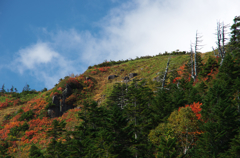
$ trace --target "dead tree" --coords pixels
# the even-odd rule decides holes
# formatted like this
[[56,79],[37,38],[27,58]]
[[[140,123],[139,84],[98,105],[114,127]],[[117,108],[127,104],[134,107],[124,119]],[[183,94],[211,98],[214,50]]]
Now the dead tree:
[[202,45],[198,45],[200,44],[198,43],[203,41],[199,39],[203,37],[202,36],[198,36],[197,30],[196,32],[195,45],[195,55],[194,59],[195,57],[194,64],[195,73],[194,76],[194,82],[196,80],[197,74],[197,51],[201,49],[201,48],[198,47]]
[[191,60],[191,76],[194,80],[194,74],[193,70],[194,72],[193,67],[193,56],[192,43],[190,44],[191,54],[190,52]]
[[168,69],[171,56],[170,56],[168,60],[167,66],[165,72],[162,84],[162,89],[163,89],[165,85],[165,81],[167,76]]
[[217,24],[217,34],[216,32],[217,36],[217,41],[216,43],[218,47],[218,51],[221,58],[220,66],[221,66],[225,57],[225,52],[226,54],[225,49],[225,42],[227,38],[225,38],[225,31],[226,33],[225,29],[227,28],[227,25],[224,25],[224,23],[221,24],[219,21]]
[[212,48],[214,52],[214,55],[215,57],[220,55],[217,55],[215,50],[213,46]]

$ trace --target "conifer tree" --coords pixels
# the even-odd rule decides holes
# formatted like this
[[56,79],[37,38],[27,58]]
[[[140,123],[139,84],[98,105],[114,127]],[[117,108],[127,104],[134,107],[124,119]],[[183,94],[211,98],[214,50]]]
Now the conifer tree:
[[6,92],[4,84],[3,83],[1,92],[4,93]]
[[44,158],[43,154],[38,147],[34,144],[33,143],[30,149],[29,158]]
[[153,156],[152,153],[150,146],[151,146],[151,141],[150,143],[147,139],[148,132],[149,134],[151,124],[149,124],[150,122],[150,101],[153,95],[153,92],[148,88],[141,86],[144,81],[139,84],[137,84],[135,80],[128,88],[127,96],[126,96],[128,100],[127,103],[126,107],[124,109],[130,121],[130,123],[134,123],[134,127],[133,131],[134,131],[135,144],[133,147],[133,153],[135,153],[135,157],[149,157]]
[[126,97],[125,97],[127,92],[126,89],[127,89],[127,85],[125,84],[116,83],[114,86],[111,94],[108,98],[109,101],[106,103],[109,105],[117,103],[117,105],[121,107],[122,110],[123,108],[126,104]]
[[[231,46],[231,50],[233,50],[235,52],[239,52],[240,50],[240,16],[236,16],[233,21],[234,21],[234,23],[231,27],[232,32],[231,33],[232,35],[230,41]],[[235,55],[237,55],[236,53]]]
[[98,137],[101,138],[102,142],[101,142],[104,147],[105,144],[105,148],[108,148],[107,154],[106,151],[104,157],[114,157],[118,158],[127,157],[131,158],[132,157],[130,150],[130,148],[134,140],[133,138],[133,134],[132,127],[133,129],[133,124],[128,124],[128,120],[126,116],[124,116],[122,109],[116,104],[112,104],[107,111],[108,115],[106,124],[107,126],[102,128],[99,133]]
[[3,141],[1,145],[0,143],[0,158],[12,158],[12,156],[11,156],[7,153],[9,145],[10,144],[6,141],[4,141],[4,143]]
[[202,110],[201,115],[202,113],[204,123],[200,128],[203,132],[197,142],[197,153],[202,155],[204,157],[216,157],[220,154],[228,150],[230,141],[236,134],[239,127],[239,121],[237,121],[238,114],[236,108],[233,104],[232,98],[233,92],[228,86],[225,82],[220,80],[216,81],[212,88],[210,88],[205,98],[202,106]]
[[[105,124],[106,124],[106,120],[104,120],[108,117],[105,117],[106,113],[103,107],[97,107],[97,103],[94,101],[90,101],[90,103],[85,102],[81,112],[79,114],[79,119],[83,120],[81,121],[80,125],[75,127],[75,131],[71,132],[68,132],[68,139],[67,143],[68,149],[68,155],[70,155],[70,157],[101,157],[103,151],[101,147],[101,141],[99,141],[99,136],[98,138],[99,133],[102,128],[102,127],[107,128]],[[70,140],[69,137],[73,137]]]
[[55,158],[65,157],[66,155],[63,149],[65,148],[64,144],[60,141],[58,141],[58,138],[60,138],[65,130],[64,130],[66,123],[63,121],[60,122],[56,120],[53,120],[53,129],[49,131],[48,132],[48,136],[53,137],[51,140],[51,141],[47,148],[46,155],[45,157],[50,158],[50,157]]

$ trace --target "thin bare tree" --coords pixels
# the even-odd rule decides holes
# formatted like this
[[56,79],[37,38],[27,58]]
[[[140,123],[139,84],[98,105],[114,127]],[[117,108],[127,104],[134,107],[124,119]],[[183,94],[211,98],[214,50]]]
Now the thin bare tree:
[[170,56],[168,60],[167,67],[166,67],[164,76],[162,84],[162,89],[163,89],[165,85],[165,81],[167,76],[169,65],[170,60],[171,56]]
[[194,80],[194,76],[193,63],[193,56],[192,43],[190,45],[190,50],[191,48],[190,52],[191,62],[191,76]]
[[200,42],[202,42],[202,40],[199,40],[203,37],[201,36],[199,36],[197,31],[196,31],[195,46],[195,50],[194,54],[195,52],[194,63],[194,70],[195,68],[194,72],[195,70],[194,79],[195,82],[197,75],[197,51],[201,49],[201,48],[198,47],[203,45],[199,45]]
[[224,25],[224,22],[220,23],[221,22],[217,22],[217,34],[216,32],[217,38],[217,42],[216,42],[218,49],[219,54],[221,58],[220,66],[221,66],[225,57],[225,52],[226,54],[225,47],[225,41],[228,39],[225,37],[226,29],[228,26],[229,25]]

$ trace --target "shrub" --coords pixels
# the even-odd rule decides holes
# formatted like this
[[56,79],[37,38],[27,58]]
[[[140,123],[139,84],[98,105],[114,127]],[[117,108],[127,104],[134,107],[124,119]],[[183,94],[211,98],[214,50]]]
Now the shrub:
[[34,115],[33,111],[31,110],[28,111],[24,113],[23,112],[19,119],[19,121],[24,121],[25,120],[29,121],[29,120],[33,119]]

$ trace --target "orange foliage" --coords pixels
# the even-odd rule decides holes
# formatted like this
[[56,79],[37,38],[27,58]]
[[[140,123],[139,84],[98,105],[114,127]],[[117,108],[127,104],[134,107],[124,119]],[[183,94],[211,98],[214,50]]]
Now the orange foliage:
[[6,97],[6,101],[3,103],[0,102],[0,110],[6,107],[13,105],[14,106],[19,105],[19,101],[21,101],[19,99],[13,100],[14,99],[11,100],[7,98]]
[[173,83],[175,83],[180,79],[182,79],[180,77],[176,77],[173,81]]
[[179,67],[179,71],[177,71],[180,76],[183,75],[185,67],[185,65],[183,65]]
[[[202,103],[198,103],[200,102],[196,103],[194,102],[193,104],[189,105],[185,105],[185,107],[189,107],[190,105],[190,107],[194,113],[195,113],[198,120],[201,120],[201,113],[200,115],[201,107]],[[178,111],[182,108],[184,107],[179,107]]]
[[60,87],[56,90],[62,91],[62,87]]
[[92,80],[88,79],[89,80],[85,80],[84,83],[85,85],[86,83],[87,88],[91,89],[94,85],[94,82]]
[[103,72],[107,72],[108,69],[110,69],[110,67],[103,67],[99,68],[99,71]]
[[30,110],[34,110],[34,113],[38,115],[40,114],[41,110],[45,110],[44,109],[47,104],[47,103],[43,98],[39,98],[37,99],[33,99],[27,102],[25,107],[23,109],[24,112],[26,112]]
[[11,129],[17,126],[18,127],[21,125],[23,125],[24,121],[16,121],[14,122],[10,122],[4,126],[4,128],[0,130],[0,138],[2,139],[6,139],[8,137],[8,133],[9,133]]
[[96,73],[97,75],[97,71],[91,71],[91,73],[95,75]]
[[73,104],[73,102],[75,102],[77,98],[78,97],[74,94],[71,94],[70,96],[66,98],[65,103],[68,104]]
[[73,84],[77,87],[81,86],[80,85],[77,79],[75,78],[70,77],[69,79],[68,77],[67,83],[69,84]]

